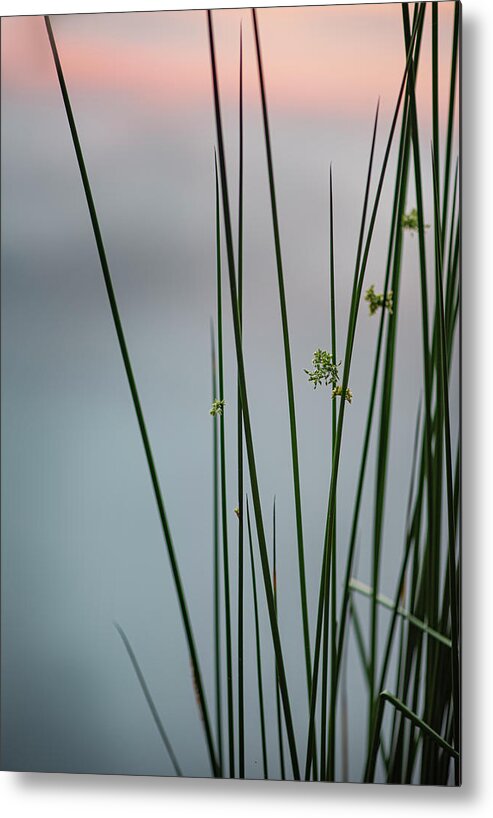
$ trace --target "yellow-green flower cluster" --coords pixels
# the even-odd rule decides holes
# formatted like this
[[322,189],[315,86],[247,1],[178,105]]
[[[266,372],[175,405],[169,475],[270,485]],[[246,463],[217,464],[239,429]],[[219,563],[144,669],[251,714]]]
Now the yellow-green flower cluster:
[[224,400],[215,399],[212,404],[210,411],[210,415],[215,416],[222,416],[225,404]]
[[308,376],[309,382],[314,384],[314,388],[320,385],[336,385],[339,378],[338,371],[338,366],[334,362],[332,354],[318,348],[314,353],[312,360],[313,371],[304,370]]
[[[401,224],[403,229],[409,230],[411,232],[418,232],[419,226],[418,212],[416,208],[414,208],[407,214],[403,214]],[[428,229],[430,225],[425,224],[423,229]]]
[[[313,384],[315,389],[318,385],[332,386],[332,398],[342,395],[342,387],[338,384],[339,378],[338,366],[334,361],[333,355],[325,350],[317,349],[314,354],[312,360],[313,371],[304,370],[308,377],[309,382]],[[348,387],[346,390],[346,400],[351,404],[353,395],[351,391]]]
[[[338,385],[333,388],[332,393],[332,399],[338,396],[342,396],[342,385]],[[353,394],[351,390],[348,386],[346,392],[345,398],[348,403],[352,404]]]
[[369,304],[369,312],[370,316],[374,315],[380,307],[385,307],[391,315],[393,311],[393,293],[391,289],[385,296],[385,298],[383,293],[375,293],[375,286],[372,284],[366,292],[364,298]]

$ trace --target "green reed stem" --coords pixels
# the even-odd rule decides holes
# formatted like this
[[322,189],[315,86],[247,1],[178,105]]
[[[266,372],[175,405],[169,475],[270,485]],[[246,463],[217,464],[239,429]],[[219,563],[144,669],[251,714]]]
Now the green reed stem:
[[[225,420],[224,411],[214,421],[219,420],[220,478],[223,557],[223,571],[224,593],[227,688],[228,738],[229,760],[229,774],[232,779],[235,775],[234,720],[232,657],[231,615],[227,515],[226,445],[225,440]],[[219,400],[224,401],[224,373],[223,350],[222,307],[221,255],[220,204],[217,159],[215,154],[215,205],[216,261],[217,323]]]
[[217,75],[214,38],[212,23],[212,15],[209,9],[207,14],[215,115],[225,231],[233,323],[239,383],[244,425],[245,444],[249,468],[250,480],[266,599],[273,642],[273,647],[276,655],[281,695],[294,778],[299,779],[300,775],[292,715],[279,631],[277,623],[270,573],[266,539],[261,504],[253,441],[242,345],[241,328],[238,312],[238,301],[228,188],[219,91]]
[[[375,486],[372,561],[372,581],[373,593],[370,622],[370,672],[368,741],[371,741],[372,729],[375,701],[375,687],[377,670],[378,612],[377,598],[379,586],[381,555],[387,481],[389,445],[394,376],[396,338],[399,313],[399,299],[402,252],[402,218],[404,213],[407,191],[410,144],[410,134],[407,118],[403,118],[403,151],[401,172],[397,175],[398,196],[396,200],[395,221],[392,225],[389,246],[389,260],[392,259],[392,269],[391,288],[393,295],[393,308],[387,322],[387,338],[383,366],[379,428],[377,446],[378,453]],[[410,70],[414,71],[414,64],[412,60]]]
[[[245,739],[244,716],[244,638],[243,633],[244,607],[244,535],[243,482],[243,426],[240,388],[238,383],[237,388],[237,458],[238,514],[239,518],[238,535],[238,660],[237,664],[238,676],[238,730],[239,752],[239,778],[245,778]],[[242,31],[240,27],[239,95],[239,175],[238,228],[238,311],[240,326],[242,328],[243,300],[243,50]]]
[[[283,740],[282,717],[280,702],[280,694],[277,667],[276,663],[275,670],[276,710],[279,754],[280,763],[281,779],[286,780]],[[274,496],[273,507],[273,557],[272,580],[276,617],[278,617],[277,580],[277,561],[276,538],[276,501]]]
[[[329,732],[327,739],[327,759],[326,780],[333,781],[335,776],[336,709],[337,635],[337,560],[336,537],[336,509],[335,507],[332,537],[331,562],[331,676],[330,699]],[[334,222],[332,165],[330,171],[330,201],[329,205],[330,213],[330,296],[331,331],[333,360],[337,362],[336,323],[335,267],[334,256]],[[332,440],[331,449],[333,458],[335,445],[337,426],[337,419],[336,402],[332,400]],[[321,763],[321,770],[325,769]]]
[[[460,700],[459,683],[460,679],[459,662],[459,617],[457,593],[456,544],[456,530],[454,508],[454,489],[451,440],[447,352],[446,341],[442,272],[443,253],[438,180],[434,161],[432,161],[433,169],[435,222],[436,226],[436,252],[437,256],[436,273],[436,295],[438,306],[440,348],[439,353],[439,377],[444,413],[444,429],[446,464],[446,483],[448,534],[448,563],[450,590],[450,613],[452,640],[451,674],[454,715],[454,741],[456,748],[460,751]],[[458,761],[455,766],[457,786],[460,780],[460,764]]]
[[454,12],[454,27],[453,32],[449,98],[446,149],[444,176],[444,186],[442,212],[442,230],[444,236],[447,226],[450,174],[450,170],[452,154],[454,123],[456,90],[460,40],[461,12],[461,3],[456,1]]
[[[222,740],[222,702],[221,679],[221,625],[220,602],[220,545],[219,522],[219,469],[218,446],[218,431],[217,422],[212,422],[213,471],[212,475],[213,483],[213,590],[214,666],[215,694],[217,743],[220,773],[222,777],[223,763]],[[211,319],[211,403],[215,400],[218,394],[217,371],[214,330],[214,326]]]
[[[357,319],[365,273],[383,186],[401,104],[405,89],[417,33],[421,26],[424,17],[425,3],[419,6],[415,28],[407,55],[406,65],[397,100],[387,142],[371,215],[363,254],[360,262],[361,249],[363,245],[363,234],[360,234],[351,301],[342,384],[342,396],[347,389],[356,329]],[[316,701],[316,676],[318,669],[322,617],[323,611],[322,598],[327,559],[325,555],[331,543],[325,543],[321,577],[314,657],[313,685],[315,696],[312,692],[305,772],[305,778],[309,774],[313,749],[313,723]],[[330,537],[332,532],[335,508],[335,493],[337,481],[346,400],[342,400],[339,412],[336,441],[329,495],[326,531],[326,537]],[[365,197],[364,215],[366,211],[375,137],[374,132],[370,166]]]
[[299,576],[306,674],[308,697],[311,693],[311,659],[309,625],[306,585],[300,478],[295,403],[287,310],[276,193],[274,175],[268,111],[260,39],[256,11],[253,7],[252,15],[255,38],[258,72],[260,87],[266,153],[268,169],[270,195],[277,270],[285,365],[289,415],[293,481],[297,538]]
[[[312,693],[310,703],[310,709],[305,767],[305,780],[309,780],[313,757],[315,742],[315,717],[323,618],[324,614],[324,604],[330,579],[328,575],[331,565],[331,538],[330,533],[334,518],[330,514],[334,502],[336,477],[342,433],[342,419],[346,400],[342,400],[341,405],[332,462],[328,507],[324,542],[321,577],[319,593],[312,680]],[[377,105],[370,155],[364,200],[357,255],[353,284],[348,332],[348,339],[353,325],[354,303],[358,293],[358,273],[369,194],[378,119],[378,107]],[[346,381],[342,388],[342,395],[345,394],[348,378],[346,373]]]
[[264,701],[261,651],[258,605],[256,577],[251,528],[248,499],[247,496],[246,503],[247,525],[249,544],[253,594],[256,649],[257,681],[259,705],[261,737],[263,768],[264,779],[268,780],[268,765]]

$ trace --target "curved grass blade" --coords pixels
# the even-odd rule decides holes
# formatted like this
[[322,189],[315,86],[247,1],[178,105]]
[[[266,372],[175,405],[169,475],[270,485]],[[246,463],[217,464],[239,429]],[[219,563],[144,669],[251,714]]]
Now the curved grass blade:
[[129,657],[149,708],[157,729],[169,756],[177,776],[182,776],[183,774],[158,712],[146,681],[135,654],[129,641],[123,629],[118,623],[114,623],[115,627],[119,634]]
[[295,403],[286,298],[276,194],[267,102],[260,41],[256,10],[252,7],[252,15],[255,39],[258,72],[260,87],[265,144],[268,170],[271,207],[278,279],[278,283],[284,351],[290,430],[293,483],[294,490],[300,591],[305,659],[305,667],[307,682],[308,698],[311,694],[311,658],[309,624],[306,585],[301,496]]
[[365,774],[365,783],[372,783],[374,779],[376,764],[381,737],[380,738],[385,702],[389,702],[393,707],[400,711],[403,715],[417,726],[421,732],[425,734],[438,744],[439,747],[458,761],[459,755],[455,749],[442,737],[401,701],[387,690],[381,692],[378,698],[377,714],[375,720],[370,754],[367,767]]
[[[420,620],[409,611],[398,604],[396,608],[395,601],[390,598],[380,593],[377,596],[377,603],[388,610],[393,612],[397,616],[409,621],[413,626],[421,630],[421,631],[446,647],[451,648],[452,644],[451,640],[446,636],[430,627],[424,622]],[[373,599],[373,591],[372,587],[355,578],[352,578],[349,586],[351,591],[356,592],[368,598]]]
[[45,22],[69,126],[75,151],[100,261],[112,315],[128,382],[145,452],[161,525],[169,559],[190,655],[205,733],[211,767],[215,777],[220,773],[216,758],[206,699],[192,627],[167,517],[139,396],[130,360],[106,255],[85,163],[59,56],[49,16],[45,16]]

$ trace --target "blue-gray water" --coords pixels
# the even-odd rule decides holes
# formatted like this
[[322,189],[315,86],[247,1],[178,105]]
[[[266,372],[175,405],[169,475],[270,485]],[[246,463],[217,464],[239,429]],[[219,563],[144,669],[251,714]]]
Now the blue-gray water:
[[[2,751],[5,769],[171,775],[172,771],[113,622],[123,625],[139,658],[184,771],[191,776],[210,773],[192,686],[185,640],[141,441],[124,373],[55,73],[42,93],[6,86],[2,98]],[[215,138],[211,91],[192,105],[151,105],[130,92],[87,92],[75,86],[72,97],[114,283],[155,456],[195,632],[212,713],[213,704],[211,416],[209,322],[215,311],[213,146]],[[313,630],[329,476],[330,406],[327,391],[310,389],[305,373],[315,347],[329,348],[328,231],[328,166],[334,168],[338,347],[342,359],[374,104],[380,91],[377,87],[367,112],[347,118],[325,112],[290,111],[272,99],[272,131],[296,393],[310,613]],[[304,747],[307,709],[300,614],[287,407],[276,273],[260,108],[254,99],[245,111],[245,354],[258,468],[269,537],[272,498],[277,496],[279,616],[299,744]],[[381,587],[392,597],[402,547],[414,428],[422,381],[417,240],[405,237]],[[338,504],[339,577],[345,563],[377,329],[362,304],[350,381],[355,401],[347,407]],[[227,467],[233,621],[236,617],[235,365],[228,285],[224,276]],[[250,570],[246,563],[246,774],[261,776]],[[348,660],[350,778],[359,779],[365,754],[367,695],[352,640]],[[365,281],[383,285],[395,160],[393,151]],[[277,776],[273,662],[263,592],[261,596],[263,651],[271,777]],[[357,576],[369,583],[375,443],[373,439],[358,540]],[[229,97],[224,110],[233,210],[236,214],[237,110]],[[380,165],[394,98],[384,100],[375,164]],[[204,72],[208,72],[206,29],[202,16],[192,26]],[[130,14],[115,19],[127,36],[151,36],[152,14],[135,35]],[[43,25],[39,20],[39,59],[48,66],[51,59]],[[63,35],[77,24],[75,17],[55,21],[63,58]],[[221,30],[230,46],[237,36],[238,14]],[[252,34],[246,16],[245,59],[253,64]],[[456,373],[451,391],[454,416],[459,412]],[[368,604],[362,599],[357,605],[366,627]],[[430,222],[433,205],[428,180],[426,195]],[[16,36],[12,21],[2,36]],[[97,17],[84,21],[97,30]],[[430,144],[424,123],[423,146]]]

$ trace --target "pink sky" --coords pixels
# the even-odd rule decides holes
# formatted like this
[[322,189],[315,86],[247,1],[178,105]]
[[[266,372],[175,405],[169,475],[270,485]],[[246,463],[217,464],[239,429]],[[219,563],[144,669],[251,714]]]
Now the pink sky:
[[[271,106],[316,113],[330,109],[337,115],[366,118],[381,95],[384,110],[393,108],[404,66],[401,5],[393,4],[261,9],[258,14],[269,98]],[[117,92],[138,97],[146,104],[159,105],[177,99],[195,104],[210,102],[211,87],[205,11],[123,14],[77,15],[53,18],[53,25],[69,88],[93,92]],[[3,81],[7,88],[39,93],[53,86],[55,75],[43,20],[39,17],[5,18],[3,22]],[[223,10],[213,13],[223,100],[237,98],[239,26],[243,23],[245,59],[245,97],[247,102],[258,99],[258,82],[256,74],[250,10]],[[453,2],[443,2],[439,9],[442,114],[448,97],[448,72],[453,19]],[[431,88],[431,49],[428,17],[422,48],[419,91],[423,117],[429,119]]]

